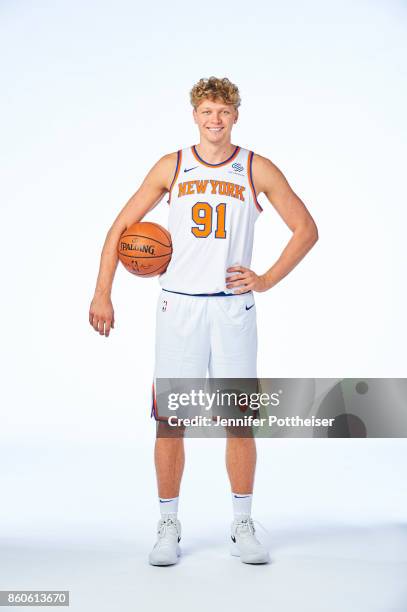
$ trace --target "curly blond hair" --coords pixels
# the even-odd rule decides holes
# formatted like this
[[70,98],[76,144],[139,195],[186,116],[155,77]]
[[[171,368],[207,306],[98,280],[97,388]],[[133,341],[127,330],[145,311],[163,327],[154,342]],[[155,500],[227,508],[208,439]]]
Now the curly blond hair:
[[190,92],[190,98],[192,106],[196,109],[199,104],[205,99],[209,99],[213,101],[220,99],[226,104],[232,105],[237,109],[241,102],[239,91],[237,86],[231,82],[227,77],[219,78],[212,76],[208,78],[201,78],[193,87]]

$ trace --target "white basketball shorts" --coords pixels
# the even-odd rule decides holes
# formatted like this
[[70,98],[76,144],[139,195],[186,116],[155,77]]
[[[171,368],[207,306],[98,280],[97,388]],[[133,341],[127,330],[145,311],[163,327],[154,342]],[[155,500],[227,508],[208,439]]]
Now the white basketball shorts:
[[[212,378],[257,378],[257,337],[256,310],[253,292],[238,295],[222,294],[195,296],[162,290],[158,300],[156,315],[155,369],[153,378],[206,378],[207,374]],[[155,407],[155,392],[153,383],[153,407],[151,415],[157,419]]]

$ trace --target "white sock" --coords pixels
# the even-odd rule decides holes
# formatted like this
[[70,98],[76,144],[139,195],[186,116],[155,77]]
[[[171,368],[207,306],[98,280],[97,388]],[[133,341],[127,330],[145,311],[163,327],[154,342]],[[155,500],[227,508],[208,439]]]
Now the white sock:
[[178,510],[178,504],[179,496],[174,498],[159,498],[160,513],[162,518],[165,515],[173,515],[173,517],[176,517]]
[[234,518],[238,518],[242,515],[246,515],[250,516],[251,512],[252,498],[252,494],[236,493],[232,492],[232,500],[233,506]]

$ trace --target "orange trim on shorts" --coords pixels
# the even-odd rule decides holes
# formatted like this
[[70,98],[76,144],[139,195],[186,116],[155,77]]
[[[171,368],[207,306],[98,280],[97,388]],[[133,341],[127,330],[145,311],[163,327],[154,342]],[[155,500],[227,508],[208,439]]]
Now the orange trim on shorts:
[[155,390],[155,386],[153,381],[152,386],[152,407],[150,417],[154,417],[156,420],[156,405]]
[[254,154],[252,151],[250,151],[248,157],[247,171],[247,175],[252,194],[253,198],[255,204],[257,209],[262,213],[263,209],[260,205],[257,199],[256,191],[254,185],[252,174],[252,162]]
[[154,417],[155,421],[161,421],[168,422],[168,417],[161,417],[158,415],[157,400],[156,401],[155,385],[153,381],[152,388],[152,407],[150,417]]
[[178,177],[180,171],[182,160],[182,150],[177,151],[177,163],[174,175],[169,191],[169,197],[167,201],[168,204],[170,204],[171,198],[172,189]]
[[236,146],[235,150],[231,156],[226,160],[217,164],[211,164],[207,162],[201,158],[196,150],[195,145],[191,146],[191,150],[196,160],[201,164],[207,167],[214,168],[218,168],[230,163],[235,159],[238,154],[240,150],[240,146]]

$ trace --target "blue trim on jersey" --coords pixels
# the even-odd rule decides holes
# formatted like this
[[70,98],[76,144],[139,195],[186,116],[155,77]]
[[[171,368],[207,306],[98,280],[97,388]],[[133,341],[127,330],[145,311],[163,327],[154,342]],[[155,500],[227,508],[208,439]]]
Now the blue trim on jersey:
[[258,201],[256,192],[253,179],[252,168],[252,164],[254,155],[253,151],[249,152],[249,171],[248,176],[254,196],[255,204],[259,211],[261,212],[264,210],[261,206]]
[[169,192],[169,196],[167,202],[169,204],[170,204],[172,192],[172,189],[177,178],[179,173],[181,163],[182,151],[183,150],[178,150],[177,153],[177,162],[175,170],[173,179],[170,186]]
[[252,167],[254,154],[253,151],[250,151],[249,156],[249,170],[248,175],[250,186],[252,189],[254,200],[256,207],[259,212],[263,212],[263,208],[261,207],[257,198],[256,187],[255,189],[253,178],[253,171]]
[[199,155],[196,149],[196,145],[193,145],[193,149],[195,154],[198,158],[200,161],[209,166],[215,167],[220,166],[225,164],[235,156],[237,151],[239,148],[239,146],[236,146],[235,149],[230,157],[225,160],[221,162],[216,164],[212,164],[206,161],[202,158]]
[[239,295],[244,295],[250,293],[251,293],[251,291],[245,292],[241,294],[228,293],[222,292],[214,293],[192,294],[162,289],[162,291],[170,292],[172,293],[191,296],[194,297],[229,297]]

